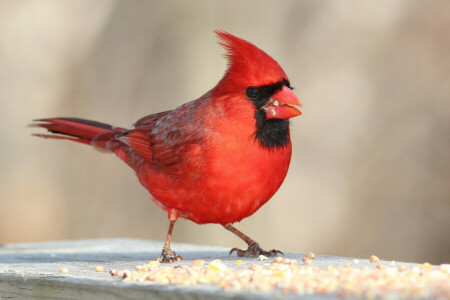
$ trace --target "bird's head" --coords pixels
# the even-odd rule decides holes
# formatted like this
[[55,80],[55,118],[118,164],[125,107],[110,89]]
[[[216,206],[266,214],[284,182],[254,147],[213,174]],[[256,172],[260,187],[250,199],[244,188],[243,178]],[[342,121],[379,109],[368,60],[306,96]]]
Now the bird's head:
[[228,33],[224,31],[215,31],[221,40],[220,44],[227,50],[226,56],[228,60],[228,68],[224,76],[218,85],[222,92],[242,95],[252,102],[256,109],[264,112],[266,119],[288,119],[302,114],[299,110],[291,105],[302,106],[295,94],[294,94],[288,77],[278,63],[271,57],[263,51],[251,43]]
[[298,116],[302,113],[294,106],[302,106],[292,89],[288,76],[276,61],[263,51],[251,43],[228,33],[224,31],[215,31],[220,39],[220,43],[227,51],[225,56],[228,60],[228,68],[223,77],[213,91],[225,96],[231,96],[237,101],[226,105],[251,108],[254,113],[257,128],[256,137],[263,145],[271,148],[275,146],[285,146],[289,141],[289,123],[287,119]]

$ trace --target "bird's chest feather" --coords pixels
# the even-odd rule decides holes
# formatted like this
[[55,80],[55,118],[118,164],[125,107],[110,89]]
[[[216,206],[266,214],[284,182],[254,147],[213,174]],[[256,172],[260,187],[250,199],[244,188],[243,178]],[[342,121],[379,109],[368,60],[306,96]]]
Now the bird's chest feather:
[[210,206],[209,214],[215,214],[214,218],[223,219],[223,223],[239,221],[252,214],[272,197],[281,185],[287,173],[291,157],[291,145],[290,141],[282,147],[264,147],[255,137],[255,130],[248,126],[233,126],[221,129],[222,135],[211,139],[210,150],[207,154],[208,166],[204,171],[208,176],[204,177],[205,192],[204,204]]
[[271,198],[281,185],[287,173],[291,157],[291,145],[287,131],[287,142],[283,146],[275,147],[268,147],[258,139],[255,119],[250,113],[246,113],[240,118],[229,119],[216,115],[203,123],[203,136],[197,150],[193,156],[189,151],[182,159],[182,173],[176,176],[168,176],[163,173],[150,171],[146,177],[148,189],[155,198],[155,202],[165,209],[172,208],[177,209],[182,217],[186,218],[198,223],[219,223],[224,224],[236,222],[251,215]]

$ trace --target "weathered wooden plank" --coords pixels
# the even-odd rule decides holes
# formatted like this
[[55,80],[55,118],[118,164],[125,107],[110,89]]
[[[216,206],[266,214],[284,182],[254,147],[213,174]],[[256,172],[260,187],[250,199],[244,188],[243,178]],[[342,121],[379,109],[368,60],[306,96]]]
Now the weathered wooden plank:
[[[8,244],[0,246],[0,298],[5,299],[149,299],[155,298],[160,299],[271,299],[282,298],[309,299],[333,299],[336,295],[332,293],[326,295],[305,293],[292,293],[284,294],[280,289],[264,292],[254,288],[249,290],[239,289],[222,290],[218,285],[204,284],[189,286],[156,283],[151,281],[139,282],[125,282],[109,274],[109,269],[126,270],[134,270],[137,265],[141,265],[159,256],[162,242],[125,239],[100,239],[84,241],[66,241],[43,243],[17,244]],[[236,257],[228,255],[228,249],[184,244],[173,244],[173,248],[185,259],[170,266],[190,266],[194,260],[201,259],[207,262],[218,259],[229,268],[236,269],[248,268],[255,263],[266,267],[271,265],[273,258],[266,261],[260,261],[255,258],[244,258],[245,265],[235,265]],[[318,255],[314,261],[315,270],[331,267],[340,267],[340,273],[345,265],[351,263],[355,264],[354,258],[326,256]],[[360,259],[356,267],[375,269],[378,264],[372,263],[367,259]],[[288,253],[284,257],[297,260],[302,265],[303,254]],[[445,296],[447,291],[450,297],[450,287],[438,290]],[[94,267],[100,265],[104,267],[104,272],[95,272]],[[59,273],[62,267],[68,268],[68,274]],[[401,263],[413,270],[414,264]],[[426,285],[419,292],[428,291]],[[390,262],[379,262],[389,267]],[[429,291],[436,291],[436,286],[432,286]]]

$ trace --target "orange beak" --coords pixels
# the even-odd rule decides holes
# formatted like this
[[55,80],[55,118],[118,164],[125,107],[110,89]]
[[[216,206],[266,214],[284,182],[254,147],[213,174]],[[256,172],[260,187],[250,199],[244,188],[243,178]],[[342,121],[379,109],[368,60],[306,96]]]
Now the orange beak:
[[272,118],[281,119],[287,119],[295,117],[302,114],[297,108],[289,105],[302,106],[297,97],[292,90],[285,86],[283,86],[280,90],[273,95],[269,101],[263,108],[265,111],[267,119],[274,119]]

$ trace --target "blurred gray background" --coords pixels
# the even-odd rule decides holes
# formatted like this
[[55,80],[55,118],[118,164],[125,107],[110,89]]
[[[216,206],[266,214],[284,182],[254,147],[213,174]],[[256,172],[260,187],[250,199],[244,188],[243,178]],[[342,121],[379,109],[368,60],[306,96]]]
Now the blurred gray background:
[[[119,237],[164,239],[168,225],[167,214],[150,202],[148,193],[138,182],[131,169],[113,155],[101,154],[84,145],[33,138],[27,124],[34,118],[69,116],[91,119],[126,127],[142,116],[174,108],[201,95],[218,82],[225,70],[224,50],[218,45],[213,29],[223,29],[252,42],[274,57],[284,69],[304,106],[303,115],[292,121],[293,158],[287,178],[276,196],[251,217],[235,225],[265,247],[289,251],[361,257],[373,254],[387,260],[441,263],[450,261],[450,1],[444,1],[162,1],[14,1],[0,2],[0,170],[0,242],[26,242],[50,240]],[[218,225],[198,225],[181,219],[175,227],[173,241],[235,247],[245,247],[241,241]]]

